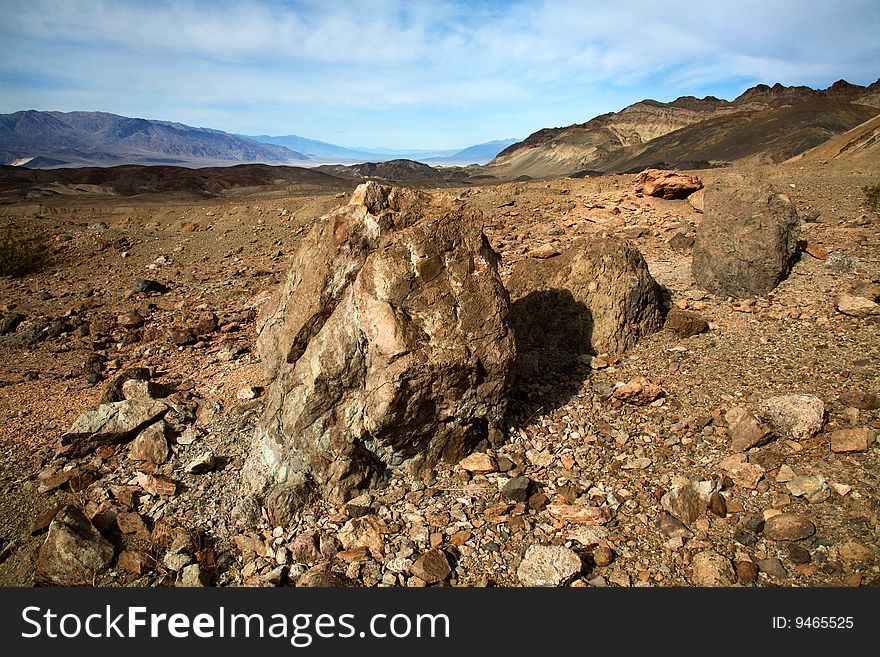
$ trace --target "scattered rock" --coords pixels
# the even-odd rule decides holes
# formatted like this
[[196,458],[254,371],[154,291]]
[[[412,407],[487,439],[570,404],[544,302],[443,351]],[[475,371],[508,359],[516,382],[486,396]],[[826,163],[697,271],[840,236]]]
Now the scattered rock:
[[672,308],[667,314],[664,328],[670,331],[681,338],[685,338],[700,334],[708,330],[709,326],[708,322],[699,314],[689,311]]
[[533,486],[533,482],[530,478],[523,476],[520,476],[509,479],[502,489],[502,495],[507,499],[516,502],[525,502],[529,499],[531,490]]
[[647,405],[663,395],[663,389],[658,385],[650,381],[645,376],[638,376],[622,386],[616,388],[612,394],[612,397],[636,405]]
[[580,557],[570,549],[561,546],[541,545],[532,545],[527,550],[517,570],[517,577],[522,585],[528,587],[554,587],[566,584],[582,569],[582,563]]
[[534,249],[530,250],[529,255],[534,258],[545,259],[560,255],[560,253],[551,243],[546,243]]
[[862,428],[848,429],[843,429],[832,432],[831,437],[831,451],[838,453],[862,452],[867,450],[869,445],[874,438],[874,431],[866,426]]
[[584,505],[568,504],[561,502],[557,502],[547,506],[547,510],[551,516],[563,523],[599,525],[605,524],[609,519],[609,511],[605,508]]
[[606,567],[612,563],[614,556],[613,550],[606,545],[598,545],[593,551],[593,559],[596,565],[600,567]]
[[768,557],[770,558],[758,559],[757,562],[758,569],[762,572],[775,577],[785,577],[787,574],[785,567],[779,559],[775,557]]
[[168,404],[161,400],[128,400],[101,405],[97,409],[84,411],[66,433],[61,438],[61,445],[68,448],[66,454],[74,458],[83,456],[99,446],[122,442],[133,437],[145,428],[163,417],[169,410]]
[[719,465],[728,475],[735,484],[750,489],[755,489],[758,483],[764,477],[764,468],[757,464],[750,463],[743,461],[738,462],[734,461],[726,461]]
[[786,546],[786,551],[792,562],[799,565],[810,563],[811,557],[809,550],[796,543],[788,543]]
[[484,474],[496,471],[496,464],[494,459],[487,454],[478,452],[470,455],[466,457],[459,462],[459,466],[465,470],[470,472]]
[[763,295],[771,291],[787,274],[797,250],[797,214],[794,206],[788,198],[773,192],[768,186],[748,181],[740,177],[731,176],[707,187],[705,194],[705,213],[698,227],[693,253],[692,272],[698,284],[709,291],[739,298]]
[[252,400],[258,398],[262,392],[262,388],[255,386],[245,386],[240,388],[236,394],[236,398],[243,401]]
[[697,177],[667,170],[649,169],[638,175],[633,188],[633,193],[666,199],[684,199],[703,187],[702,181]]
[[789,492],[796,497],[803,497],[809,501],[814,503],[826,501],[830,495],[830,491],[827,485],[825,477],[818,475],[813,476],[799,476],[786,483]]
[[15,332],[20,324],[27,319],[25,315],[13,312],[3,315],[0,319],[0,335],[6,335]]
[[138,577],[139,577],[148,569],[151,559],[145,552],[133,550],[126,550],[119,554],[117,562],[117,567],[122,570]]
[[447,578],[451,572],[451,567],[445,554],[442,550],[434,549],[426,552],[422,555],[412,564],[411,573],[429,584],[437,583]]
[[764,425],[749,411],[740,407],[733,407],[724,415],[728,425],[731,438],[731,448],[736,452],[744,452],[754,447],[761,446],[772,440],[773,436],[769,428]]
[[809,439],[820,431],[824,423],[825,406],[821,399],[811,395],[789,394],[768,399],[761,404],[760,413],[763,419],[782,435],[790,439],[797,441]]
[[338,533],[337,537],[345,549],[357,547],[367,547],[376,559],[380,559],[384,553],[385,543],[383,535],[388,533],[388,527],[384,520],[374,515],[371,515],[353,519],[345,523]]
[[695,586],[708,587],[727,587],[733,585],[736,581],[736,574],[730,560],[714,551],[708,550],[694,555],[691,565],[690,580]]
[[205,587],[208,583],[208,578],[198,563],[185,566],[179,573],[175,586],[180,587]]
[[872,557],[872,550],[869,548],[855,541],[849,541],[838,546],[838,553],[841,559],[852,562],[866,561]]
[[812,536],[815,532],[815,525],[809,520],[802,515],[787,513],[783,513],[772,517],[766,521],[764,529],[764,535],[771,540],[782,541],[797,541]]
[[195,475],[204,474],[212,471],[216,466],[216,459],[213,453],[208,450],[188,463],[184,469],[186,473]]
[[139,473],[135,478],[136,484],[151,494],[163,496],[174,496],[176,492],[176,485],[172,480],[165,476],[151,475],[144,473]]
[[168,292],[169,288],[163,284],[157,281],[148,279],[137,279],[132,283],[131,288],[132,292],[139,293],[153,293],[164,294]]
[[688,525],[692,525],[702,515],[706,508],[706,504],[700,497],[694,488],[692,482],[688,481],[674,486],[661,498],[661,507]]
[[38,579],[63,586],[94,586],[96,578],[106,570],[114,555],[114,548],[98,531],[80,509],[74,506],[67,506],[60,510],[51,524],[45,541],[40,548],[35,565],[35,572]]
[[130,445],[128,453],[129,458],[136,461],[144,461],[159,465],[165,462],[169,455],[169,447],[166,432],[165,422],[160,420],[146,428],[137,435]]
[[703,214],[705,207],[705,188],[693,192],[687,199],[696,212]]
[[849,294],[842,294],[837,299],[836,308],[843,314],[859,318],[863,318],[880,315],[880,304],[866,298]]
[[756,582],[758,577],[758,567],[753,561],[737,561],[734,563],[737,579],[743,584],[752,584]]
[[567,530],[565,539],[574,541],[585,547],[589,547],[600,544],[608,538],[610,534],[609,530],[605,527],[601,526],[580,525]]
[[859,391],[845,392],[839,395],[840,402],[848,406],[862,410],[875,410],[880,409],[880,395],[869,392]]

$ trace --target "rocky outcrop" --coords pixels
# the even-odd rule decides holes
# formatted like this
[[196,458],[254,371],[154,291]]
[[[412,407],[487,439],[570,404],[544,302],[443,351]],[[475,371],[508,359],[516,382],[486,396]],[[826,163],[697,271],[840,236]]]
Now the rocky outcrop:
[[449,197],[369,183],[357,187],[349,204],[321,218],[299,245],[287,281],[259,323],[258,350],[273,381],[268,390],[266,406],[244,474],[244,494],[258,493],[273,501],[273,516],[279,520],[314,491],[336,502],[349,498],[354,490],[377,485],[388,468],[405,467],[415,475],[441,461],[457,462],[483,440],[499,440],[515,358],[514,340],[507,323],[508,299],[497,272],[497,257],[483,234],[479,212]]
[[705,195],[705,213],[697,231],[693,252],[692,274],[699,285],[715,293],[741,298],[766,294],[775,288],[787,275],[797,250],[798,218],[794,205],[787,197],[776,193],[768,186],[737,176],[715,183],[707,188]]
[[703,182],[697,177],[666,170],[649,169],[639,174],[633,188],[634,193],[670,200],[675,199],[684,199],[695,192],[703,188]]
[[563,254],[555,258],[523,260],[514,267],[508,282],[512,303],[510,316],[517,342],[519,375],[529,376],[558,360],[566,361],[579,354],[618,353],[635,344],[640,337],[660,329],[663,323],[663,307],[660,287],[651,276],[640,252],[626,240],[611,237],[579,241]]

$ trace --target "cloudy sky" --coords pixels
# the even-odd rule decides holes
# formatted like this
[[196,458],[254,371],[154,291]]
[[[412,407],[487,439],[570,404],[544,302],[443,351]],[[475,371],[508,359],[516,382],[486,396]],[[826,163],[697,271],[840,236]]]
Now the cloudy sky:
[[711,95],[731,99],[757,82],[827,86],[841,78],[863,85],[880,78],[880,6],[878,0],[530,0],[366,0],[0,0],[0,114],[24,109],[105,111],[131,116],[170,120],[245,134],[296,134],[348,146],[411,148],[455,148],[494,139],[525,136],[540,128],[581,122],[647,97],[667,102],[681,95]]

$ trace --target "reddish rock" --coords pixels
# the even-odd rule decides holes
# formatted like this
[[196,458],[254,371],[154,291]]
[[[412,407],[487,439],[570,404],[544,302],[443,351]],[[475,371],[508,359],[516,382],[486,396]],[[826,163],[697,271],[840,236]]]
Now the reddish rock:
[[667,170],[649,169],[638,175],[633,188],[634,193],[666,199],[684,199],[703,187],[702,181],[697,177]]

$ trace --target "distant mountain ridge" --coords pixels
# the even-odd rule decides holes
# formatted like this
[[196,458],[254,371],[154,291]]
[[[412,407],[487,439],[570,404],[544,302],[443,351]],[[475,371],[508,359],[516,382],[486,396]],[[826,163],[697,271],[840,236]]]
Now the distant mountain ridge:
[[428,164],[446,165],[484,164],[492,159],[505,148],[517,142],[517,139],[495,140],[467,147],[463,149],[425,150],[378,148],[374,149],[340,146],[330,143],[306,138],[295,135],[272,136],[266,135],[247,136],[262,143],[280,145],[301,152],[320,162],[347,164],[355,164],[407,159]]
[[722,164],[743,160],[774,162],[783,161],[846,131],[880,113],[880,80],[867,87],[840,80],[824,90],[815,90],[805,86],[757,85],[747,90],[733,101],[709,97],[684,96],[667,103],[646,99],[616,112],[600,115],[584,123],[538,130],[522,141],[508,147],[489,163],[489,168],[508,178],[525,175],[531,177],[552,177],[585,171],[622,172],[657,165],[683,167]]
[[110,166],[124,164],[156,164],[192,166],[209,166],[221,164],[254,163],[279,164],[299,163],[309,160],[304,154],[276,145],[262,144],[254,140],[207,128],[197,128],[173,122],[126,117],[102,112],[49,112],[27,110],[0,116],[0,164],[35,162],[34,167],[81,166]]

